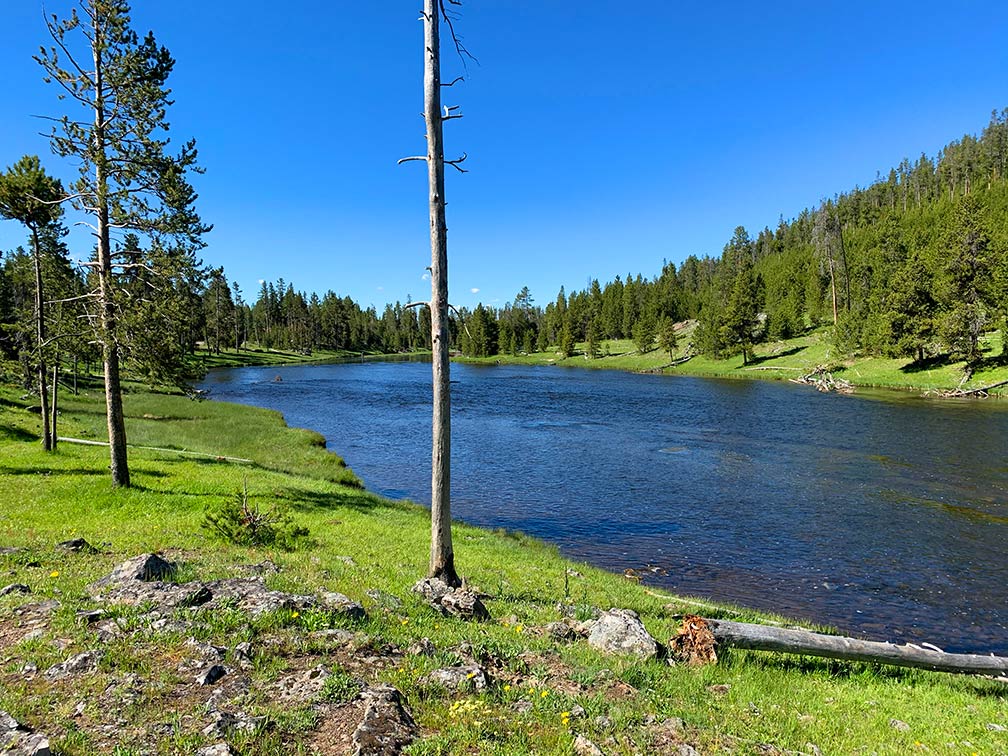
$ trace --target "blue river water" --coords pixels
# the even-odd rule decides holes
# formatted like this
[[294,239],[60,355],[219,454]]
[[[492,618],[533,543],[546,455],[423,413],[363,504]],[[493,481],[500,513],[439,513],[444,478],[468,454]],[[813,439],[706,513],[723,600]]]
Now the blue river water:
[[[452,515],[475,525],[520,530],[558,545],[567,556],[618,571],[652,565],[668,574],[648,574],[647,584],[810,619],[871,638],[901,642],[928,641],[948,650],[1008,654],[1008,405],[993,401],[942,402],[901,395],[841,396],[786,383],[716,380],[549,367],[452,365]],[[203,384],[213,398],[281,410],[289,424],[319,431],[373,492],[430,504],[430,363],[401,361],[215,370]]]

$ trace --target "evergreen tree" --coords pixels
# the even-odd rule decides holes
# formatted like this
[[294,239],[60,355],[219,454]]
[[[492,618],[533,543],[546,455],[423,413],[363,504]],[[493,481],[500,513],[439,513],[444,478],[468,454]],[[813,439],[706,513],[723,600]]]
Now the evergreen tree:
[[112,228],[127,229],[157,237],[173,237],[193,250],[201,245],[200,236],[210,228],[203,225],[192,207],[196,196],[185,175],[196,168],[195,142],[187,142],[176,156],[168,153],[166,110],[171,102],[165,83],[175,63],[167,49],[158,46],[151,32],[141,41],[130,25],[129,4],[123,0],[80,0],[81,16],[75,8],[67,19],[49,18],[46,25],[55,44],[35,58],[46,71],[46,81],[59,85],[61,98],[68,96],[91,112],[89,119],[78,121],[65,114],[52,131],[51,144],[56,154],[75,160],[81,176],[74,186],[73,202],[78,209],[91,215],[98,245],[93,265],[98,277],[97,336],[102,344],[112,480],[115,486],[130,486],[120,380],[120,339],[126,336],[120,320],[130,314],[119,292],[111,238]]

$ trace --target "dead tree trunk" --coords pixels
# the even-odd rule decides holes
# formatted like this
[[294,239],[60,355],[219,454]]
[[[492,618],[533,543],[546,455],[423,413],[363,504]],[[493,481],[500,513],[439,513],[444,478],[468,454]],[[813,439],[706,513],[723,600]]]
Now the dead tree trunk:
[[47,378],[44,355],[45,332],[43,284],[41,268],[41,252],[37,229],[33,225],[32,230],[34,253],[35,293],[36,297],[35,306],[36,331],[37,339],[37,376],[41,407],[42,439],[43,450],[51,451],[52,447],[50,432]]
[[51,417],[50,430],[51,448],[54,452],[57,449],[58,437],[57,427],[59,376],[60,370],[59,353],[57,348],[53,361],[52,390]]
[[969,674],[1002,675],[1008,674],[1008,658],[970,654],[950,654],[937,649],[910,645],[899,646],[889,643],[861,640],[847,637],[826,635],[798,629],[791,629],[711,619],[705,621],[718,643],[739,648],[809,655],[851,661],[868,662],[946,672]]
[[424,86],[424,114],[426,126],[431,254],[431,280],[432,294],[430,304],[433,357],[432,473],[432,538],[428,577],[436,577],[453,586],[461,584],[455,569],[452,544],[450,502],[450,394],[448,326],[447,235],[445,212],[443,129],[441,106],[440,55],[440,3],[436,0],[424,0],[425,51]]

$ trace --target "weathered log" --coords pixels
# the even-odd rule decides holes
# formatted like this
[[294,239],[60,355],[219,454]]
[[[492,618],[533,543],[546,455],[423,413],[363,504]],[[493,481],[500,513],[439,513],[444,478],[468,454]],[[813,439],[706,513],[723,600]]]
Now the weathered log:
[[871,662],[890,665],[964,674],[1008,675],[1008,658],[973,654],[955,654],[908,644],[900,646],[885,642],[867,641],[848,637],[827,635],[804,630],[774,627],[723,620],[706,619],[718,643],[738,648],[808,655],[851,661]]

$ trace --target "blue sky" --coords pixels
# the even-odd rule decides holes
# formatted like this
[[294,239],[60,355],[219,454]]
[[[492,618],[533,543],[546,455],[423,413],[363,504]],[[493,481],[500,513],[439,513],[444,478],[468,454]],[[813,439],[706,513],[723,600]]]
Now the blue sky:
[[[525,284],[540,304],[597,276],[603,282],[628,272],[656,275],[664,260],[679,262],[689,254],[718,254],[737,224],[754,233],[830,194],[869,182],[907,155],[933,154],[951,139],[983,129],[992,109],[1008,106],[1008,4],[988,2],[639,2],[467,0],[456,26],[480,64],[469,64],[466,83],[446,92],[446,103],[461,105],[465,118],[446,125],[447,152],[468,155],[469,174],[447,176],[450,297],[457,306],[510,301]],[[261,279],[285,278],[301,290],[348,294],[364,305],[428,296],[424,270],[429,263],[426,176],[421,162],[396,166],[398,157],[423,153],[420,0],[369,2],[295,0],[283,6],[261,0],[134,2],[134,28],[151,30],[174,54],[172,133],[177,141],[196,137],[206,174],[195,178],[202,217],[216,226],[202,255],[254,298]],[[30,57],[47,39],[36,0],[5,0],[0,9],[0,167],[27,153],[39,153],[50,172],[70,180],[75,168],[51,155],[39,116],[67,112]],[[0,250],[18,245],[25,236],[16,223],[0,222]],[[86,257],[91,242],[81,231],[71,238],[74,256]],[[455,56],[444,55],[443,76],[464,72]],[[70,0],[46,0],[47,11],[63,14]]]

